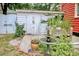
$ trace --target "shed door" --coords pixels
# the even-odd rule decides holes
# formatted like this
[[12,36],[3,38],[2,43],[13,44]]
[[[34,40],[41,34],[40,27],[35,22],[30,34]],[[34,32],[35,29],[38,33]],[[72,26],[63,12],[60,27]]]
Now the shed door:
[[[40,26],[40,34],[47,34],[47,23],[41,23]],[[41,21],[47,21],[49,19],[47,18],[52,18],[52,15],[49,15],[47,16],[43,14],[41,16]]]
[[40,15],[38,14],[31,14],[33,13],[27,15],[27,34],[39,34],[39,30],[40,20]]
[[27,34],[47,34],[47,29],[46,31],[47,25],[47,23],[41,23],[42,19],[43,20],[47,21],[49,17],[50,18],[53,16],[46,16],[43,14],[32,13],[28,13],[30,14],[27,14],[27,25],[26,23],[27,27]]

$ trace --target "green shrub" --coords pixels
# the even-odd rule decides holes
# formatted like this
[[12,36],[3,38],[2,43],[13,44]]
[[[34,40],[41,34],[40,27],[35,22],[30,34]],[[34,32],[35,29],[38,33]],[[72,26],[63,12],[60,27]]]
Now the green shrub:
[[70,30],[71,26],[70,22],[68,20],[64,20],[61,24],[61,28],[62,28],[68,32]]
[[[53,42],[57,44],[50,45],[50,50],[49,51],[51,56],[72,56],[77,54],[74,52],[74,49],[71,43],[71,39],[66,36],[61,35],[59,39],[57,37],[56,41],[57,40],[56,42]],[[44,53],[48,50],[45,49],[47,49],[47,45],[45,44],[40,44],[39,49],[39,50]],[[75,54],[74,55],[74,53],[75,53]]]
[[25,33],[24,29],[23,31],[24,25],[19,25],[17,22],[16,24],[16,31],[14,36],[16,37],[20,37],[24,35]]
[[74,49],[71,43],[71,39],[69,38],[65,35],[66,36],[61,35],[60,37],[61,38],[57,40],[59,41],[55,42],[58,44],[54,45],[51,45],[51,50],[50,54],[52,55],[59,56],[70,56],[74,55]]
[[[74,54],[74,49],[71,43],[71,37],[68,37],[68,31],[70,31],[70,28],[71,28],[70,22],[66,20],[64,20],[62,22],[61,17],[59,15],[53,18],[49,18],[47,22],[48,25],[51,26],[51,28],[54,28],[52,29],[52,33],[55,33],[55,31],[57,27],[60,27],[61,28],[61,35],[59,36],[59,38],[57,38],[55,37],[55,34],[51,35],[54,39],[51,39],[54,40],[55,39],[57,41],[53,43],[56,43],[56,44],[50,46],[50,53],[51,55],[55,55],[55,56],[72,56],[72,55],[76,55],[76,54]],[[38,47],[41,48],[43,52],[45,50],[46,51],[47,47],[46,46],[42,44],[42,47]],[[55,37],[55,38],[54,37]],[[77,53],[78,54],[78,53]]]
[[54,26],[59,27],[61,23],[61,16],[59,15],[55,16],[54,18],[50,18],[48,19],[48,23],[50,26]]
[[40,50],[42,54],[43,53],[45,52],[47,48],[46,44],[44,44],[40,43],[39,46],[39,52]]

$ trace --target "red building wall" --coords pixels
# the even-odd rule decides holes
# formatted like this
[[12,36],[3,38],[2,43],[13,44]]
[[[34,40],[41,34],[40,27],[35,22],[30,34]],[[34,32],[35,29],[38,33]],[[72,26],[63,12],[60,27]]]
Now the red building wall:
[[65,12],[64,13],[64,19],[66,20],[70,20],[71,23],[73,27],[73,32],[78,32],[79,34],[79,18],[75,18],[75,3],[65,3],[61,4],[61,11]]

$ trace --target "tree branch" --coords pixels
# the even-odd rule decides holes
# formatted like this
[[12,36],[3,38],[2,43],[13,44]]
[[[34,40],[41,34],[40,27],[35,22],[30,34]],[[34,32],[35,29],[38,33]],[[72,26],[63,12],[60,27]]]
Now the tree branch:
[[1,2],[1,8],[3,11],[4,7],[3,9],[3,4]]

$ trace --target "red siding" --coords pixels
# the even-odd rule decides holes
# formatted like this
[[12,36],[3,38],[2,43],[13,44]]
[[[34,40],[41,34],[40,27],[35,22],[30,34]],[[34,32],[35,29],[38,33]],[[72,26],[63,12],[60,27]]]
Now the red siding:
[[79,32],[79,18],[75,18],[75,4],[73,3],[63,3],[61,7],[61,9],[64,13],[64,19],[66,20],[70,20],[73,27],[73,32]]

